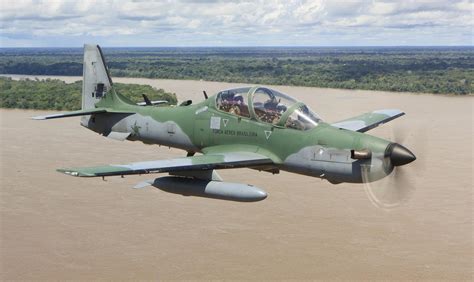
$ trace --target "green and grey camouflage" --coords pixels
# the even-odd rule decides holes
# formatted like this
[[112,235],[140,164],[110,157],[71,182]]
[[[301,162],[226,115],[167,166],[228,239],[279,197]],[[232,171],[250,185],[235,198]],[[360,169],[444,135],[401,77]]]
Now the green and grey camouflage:
[[305,104],[273,89],[257,86],[224,90],[196,104],[188,102],[178,106],[155,106],[160,101],[149,101],[145,96],[145,102],[136,104],[115,91],[100,47],[96,45],[84,45],[84,55],[82,101],[82,110],[73,112],[38,117],[34,119],[49,119],[82,115],[81,124],[91,130],[110,138],[118,140],[142,141],[147,144],[158,144],[186,150],[187,157],[167,160],[158,160],[120,165],[110,165],[95,167],[58,169],[68,175],[83,177],[99,177],[136,174],[167,173],[171,175],[138,184],[137,188],[152,185],[168,192],[240,201],[255,201],[264,199],[267,195],[264,191],[250,185],[224,182],[215,170],[246,167],[262,171],[277,173],[281,170],[325,179],[334,184],[345,182],[358,183],[375,181],[389,175],[395,167],[415,161],[413,153],[401,145],[364,133],[369,130],[403,115],[399,110],[379,110],[331,124],[324,121]]

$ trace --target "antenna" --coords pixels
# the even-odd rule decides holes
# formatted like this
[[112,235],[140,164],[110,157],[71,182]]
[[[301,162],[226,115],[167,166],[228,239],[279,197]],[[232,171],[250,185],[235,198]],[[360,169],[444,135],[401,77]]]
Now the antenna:
[[205,99],[208,99],[208,96],[205,90],[203,90],[203,92]]
[[147,94],[142,94],[142,96],[146,105],[152,105],[151,101],[149,99],[146,95]]

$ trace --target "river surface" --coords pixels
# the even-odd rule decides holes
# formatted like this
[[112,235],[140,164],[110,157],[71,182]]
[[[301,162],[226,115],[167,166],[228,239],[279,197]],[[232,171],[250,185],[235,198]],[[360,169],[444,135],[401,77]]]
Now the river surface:
[[[334,185],[322,180],[283,172],[277,175],[245,169],[221,171],[226,181],[248,183],[266,190],[270,197],[257,203],[239,203],[169,194],[154,188],[130,189],[136,184],[153,176],[110,177],[106,180],[70,177],[55,172],[55,168],[120,163],[178,157],[186,155],[182,151],[132,142],[111,141],[80,126],[78,118],[61,119],[48,121],[33,121],[30,117],[48,112],[0,109],[1,174],[0,183],[0,279],[259,279],[428,279],[471,280],[473,273],[473,116],[474,98],[370,91],[274,86],[279,90],[305,102],[325,120],[336,121],[377,109],[398,108],[406,112],[404,116],[369,132],[382,138],[398,138],[418,156],[417,161],[403,168],[415,190],[408,201],[396,208],[388,210],[378,208],[369,200],[363,185],[344,184]],[[149,84],[176,93],[180,100],[191,99],[197,102],[203,99],[202,90],[212,93],[242,84],[229,83],[131,78],[113,78],[118,82]],[[58,77],[68,82],[80,79],[76,77]]]

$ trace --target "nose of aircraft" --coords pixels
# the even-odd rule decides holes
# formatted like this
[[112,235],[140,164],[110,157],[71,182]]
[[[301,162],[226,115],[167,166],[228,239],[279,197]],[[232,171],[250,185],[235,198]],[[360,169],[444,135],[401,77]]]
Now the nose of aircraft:
[[392,143],[388,146],[387,151],[391,161],[392,165],[397,166],[401,166],[412,162],[417,159],[416,158],[414,154],[409,150],[405,147],[397,143]]

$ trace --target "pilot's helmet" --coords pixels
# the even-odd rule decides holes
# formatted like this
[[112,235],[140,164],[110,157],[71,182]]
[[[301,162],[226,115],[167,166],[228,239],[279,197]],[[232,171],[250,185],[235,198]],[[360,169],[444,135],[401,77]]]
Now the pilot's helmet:
[[244,101],[243,96],[240,94],[236,94],[233,99],[235,102],[242,104]]

